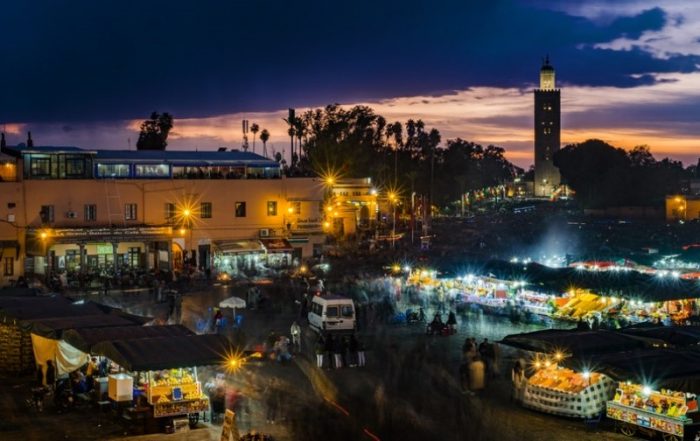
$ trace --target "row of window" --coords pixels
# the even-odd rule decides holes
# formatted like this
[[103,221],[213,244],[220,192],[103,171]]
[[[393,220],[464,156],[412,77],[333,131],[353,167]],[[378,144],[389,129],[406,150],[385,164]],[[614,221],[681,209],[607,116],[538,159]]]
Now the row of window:
[[[46,224],[55,222],[55,210],[53,205],[42,205],[40,212],[41,223]],[[199,212],[191,214],[197,216],[202,219],[208,219],[212,218],[213,212],[213,207],[211,202],[200,202]],[[137,204],[130,203],[124,205],[124,221],[134,221],[138,220]],[[171,203],[166,203],[165,208],[165,219],[172,220],[181,217],[186,220],[184,215],[178,212],[175,204]],[[84,207],[84,221],[97,221],[97,206],[94,204],[86,204]],[[234,207],[234,216],[237,218],[245,218],[247,215],[247,206],[245,201],[236,201]],[[266,212],[268,216],[276,216],[278,212],[278,201],[267,201]],[[301,202],[292,202],[292,212],[297,215],[301,213]],[[78,215],[73,212],[67,212],[67,218],[74,218]]]
[[[231,179],[250,178],[267,179],[280,177],[280,171],[278,167],[216,166],[195,167],[185,166],[173,166],[167,164],[97,163],[94,169],[94,176],[98,178],[162,178],[215,179]],[[84,179],[93,177],[93,160],[82,155],[61,154],[57,155],[39,154],[27,154],[23,159],[28,166],[25,170],[25,177],[29,178],[50,179],[62,179],[67,178]]]

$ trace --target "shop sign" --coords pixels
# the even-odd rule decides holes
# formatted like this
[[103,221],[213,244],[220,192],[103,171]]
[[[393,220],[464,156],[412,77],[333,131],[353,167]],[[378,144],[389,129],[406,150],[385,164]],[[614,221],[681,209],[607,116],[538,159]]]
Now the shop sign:
[[93,228],[57,229],[51,230],[51,236],[57,238],[89,238],[110,236],[115,237],[168,235],[172,232],[170,227],[136,227],[134,228]]

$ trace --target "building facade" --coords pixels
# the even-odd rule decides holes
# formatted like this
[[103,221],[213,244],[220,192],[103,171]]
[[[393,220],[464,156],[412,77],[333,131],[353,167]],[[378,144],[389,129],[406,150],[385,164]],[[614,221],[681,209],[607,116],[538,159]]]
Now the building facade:
[[226,150],[205,152],[84,150],[72,147],[33,147],[3,147],[0,168],[4,172],[0,186],[0,241],[2,247],[3,285],[22,275],[37,275],[118,272],[128,269],[178,269],[188,266],[216,273],[225,272],[233,276],[255,268],[289,266],[320,251],[325,240],[322,225],[323,184],[314,178],[289,178],[282,176],[276,162],[252,153]]
[[367,232],[376,226],[379,212],[377,190],[372,183],[371,178],[348,178],[344,179],[337,179],[330,183],[325,206],[325,223],[327,231],[331,234],[340,237],[353,236],[361,232]]
[[665,217],[667,221],[687,221],[700,219],[700,196],[696,195],[672,195],[666,196],[665,205]]
[[540,87],[534,91],[535,108],[534,117],[534,130],[535,134],[534,151],[535,158],[534,165],[534,194],[538,197],[551,197],[560,185],[560,176],[558,168],[553,164],[553,156],[560,148],[560,134],[561,130],[560,111],[560,90],[556,88],[554,68],[550,64],[547,56],[540,71]]

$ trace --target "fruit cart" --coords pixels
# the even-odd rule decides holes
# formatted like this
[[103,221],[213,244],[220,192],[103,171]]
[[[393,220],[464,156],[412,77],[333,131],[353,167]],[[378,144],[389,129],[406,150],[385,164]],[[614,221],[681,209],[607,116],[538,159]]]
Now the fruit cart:
[[640,434],[652,435],[659,434],[664,441],[677,441],[686,440],[695,441],[698,432],[700,419],[698,408],[697,397],[693,394],[662,389],[657,391],[641,385],[621,382],[616,391],[614,398],[606,403],[606,414],[609,419],[615,420],[617,429],[623,434],[630,437]]

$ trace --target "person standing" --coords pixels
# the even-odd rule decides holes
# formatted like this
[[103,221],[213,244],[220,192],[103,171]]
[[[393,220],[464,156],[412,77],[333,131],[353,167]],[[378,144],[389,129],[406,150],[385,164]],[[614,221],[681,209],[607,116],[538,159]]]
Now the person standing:
[[358,366],[360,367],[364,367],[366,362],[365,357],[365,349],[363,344],[361,340],[357,339],[357,356]]
[[513,391],[511,397],[511,401],[518,403],[522,402],[525,384],[525,372],[520,360],[517,359],[511,372],[511,376]]
[[354,333],[350,336],[349,345],[349,367],[356,367],[358,364],[358,357],[359,343]]
[[322,335],[319,335],[315,348],[316,356],[317,366],[319,369],[323,368],[324,348],[324,343]]
[[456,331],[457,320],[454,311],[450,311],[448,315],[447,325],[448,325],[451,334],[454,334]]
[[45,378],[47,387],[52,390],[54,389],[56,378],[56,371],[52,360],[46,360],[46,369]]
[[266,402],[267,406],[266,419],[268,424],[275,424],[279,403],[279,392],[277,386],[277,382],[275,378],[271,378],[268,384],[266,392]]
[[335,343],[333,339],[333,335],[329,333],[326,337],[325,342],[325,346],[324,348],[328,362],[328,369],[332,368],[334,357],[334,349]]
[[293,350],[296,354],[301,352],[301,328],[299,324],[295,321],[291,325],[290,331],[292,338]]
[[334,342],[333,348],[334,356],[335,370],[343,367],[344,363],[343,359],[346,348],[345,339],[339,336]]

